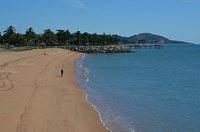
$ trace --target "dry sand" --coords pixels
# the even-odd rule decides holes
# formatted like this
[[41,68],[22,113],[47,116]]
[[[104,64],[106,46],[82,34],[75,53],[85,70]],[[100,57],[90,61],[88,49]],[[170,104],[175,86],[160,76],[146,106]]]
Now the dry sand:
[[[106,130],[101,123],[96,112],[87,102],[85,98],[85,95],[77,83],[74,71],[74,62],[80,57],[79,53],[72,52],[61,49],[41,49],[39,50],[35,50],[20,52],[0,52],[0,132],[102,132]],[[64,68],[64,78],[60,77],[60,69]]]

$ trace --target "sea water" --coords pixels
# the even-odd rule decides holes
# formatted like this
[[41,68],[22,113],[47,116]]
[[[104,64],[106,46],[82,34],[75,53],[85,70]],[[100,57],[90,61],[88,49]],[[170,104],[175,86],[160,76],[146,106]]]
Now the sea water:
[[164,49],[141,49],[135,50],[135,53],[117,54],[91,54],[85,56],[77,62],[77,77],[79,83],[86,93],[88,100],[100,114],[100,118],[107,128],[108,128],[114,132],[200,132],[200,46],[193,45],[187,46],[165,46]]

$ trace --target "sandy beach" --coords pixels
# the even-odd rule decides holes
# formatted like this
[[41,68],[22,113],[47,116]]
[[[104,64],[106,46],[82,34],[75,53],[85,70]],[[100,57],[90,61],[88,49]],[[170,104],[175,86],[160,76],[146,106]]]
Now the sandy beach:
[[[104,132],[106,130],[100,121],[97,113],[86,101],[84,92],[79,86],[76,81],[74,62],[80,57],[79,53],[67,51],[63,49],[37,49],[39,50],[34,50],[19,52],[0,52],[0,132]],[[64,68],[64,77],[60,77],[60,69]]]

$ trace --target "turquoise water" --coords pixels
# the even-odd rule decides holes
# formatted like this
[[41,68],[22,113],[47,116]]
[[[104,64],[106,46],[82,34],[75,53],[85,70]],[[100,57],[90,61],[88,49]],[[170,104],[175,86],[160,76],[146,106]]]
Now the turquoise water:
[[192,46],[165,46],[163,50],[148,49],[136,50],[135,53],[119,54],[97,54],[87,55],[77,62],[77,76],[80,84],[88,95],[88,99],[95,107],[99,111],[102,120],[108,128],[115,132],[195,132],[200,132],[200,46]]

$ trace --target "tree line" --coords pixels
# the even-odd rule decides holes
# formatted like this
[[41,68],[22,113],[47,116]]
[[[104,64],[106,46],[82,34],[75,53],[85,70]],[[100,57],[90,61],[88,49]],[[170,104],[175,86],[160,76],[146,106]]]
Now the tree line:
[[50,29],[45,29],[43,33],[42,34],[38,34],[31,28],[26,29],[25,33],[23,34],[17,32],[15,28],[16,27],[10,26],[3,32],[3,34],[0,33],[0,45],[7,47],[14,46],[14,47],[29,46],[58,46],[77,45],[102,45],[119,44],[120,42],[120,40],[115,36],[117,35],[108,35],[104,33],[105,34],[95,34],[97,33],[91,34],[86,32],[82,33],[79,31],[72,33],[71,34],[69,30],[64,30],[60,29],[55,32],[55,33]]

